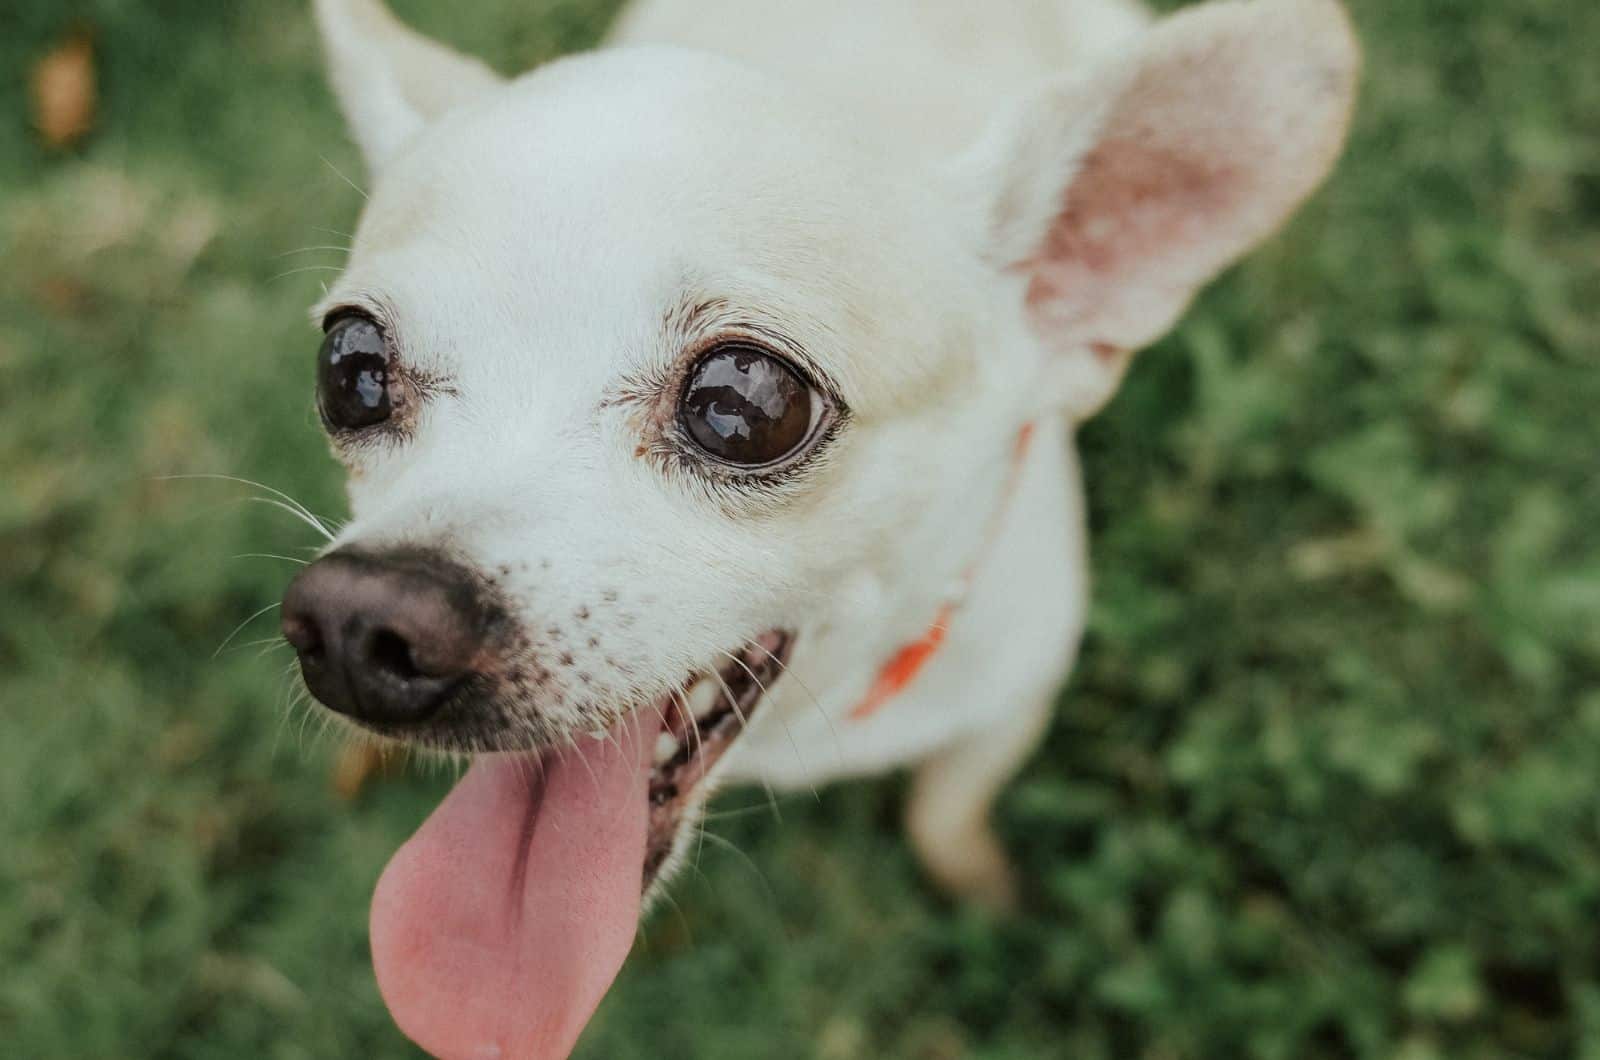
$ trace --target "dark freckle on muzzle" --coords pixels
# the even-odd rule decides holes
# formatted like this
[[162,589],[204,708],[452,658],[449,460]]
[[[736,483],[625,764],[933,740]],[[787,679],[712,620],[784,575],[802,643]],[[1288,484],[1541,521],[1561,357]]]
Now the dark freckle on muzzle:
[[489,587],[467,568],[432,550],[409,549],[374,552],[343,548],[312,563],[295,578],[284,595],[282,633],[296,650],[307,687],[326,707],[358,721],[384,728],[402,728],[430,720],[460,687],[492,668],[508,619]]

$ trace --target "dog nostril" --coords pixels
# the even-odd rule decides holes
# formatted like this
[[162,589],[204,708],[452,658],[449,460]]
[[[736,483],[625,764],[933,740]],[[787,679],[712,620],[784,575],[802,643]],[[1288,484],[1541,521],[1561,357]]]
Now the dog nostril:
[[314,621],[298,616],[285,616],[282,625],[282,632],[285,639],[301,657],[315,661],[323,657],[325,648],[320,629]]
[[380,629],[374,634],[369,647],[369,659],[373,666],[406,681],[413,680],[423,675],[413,659],[410,644],[398,634],[388,629]]

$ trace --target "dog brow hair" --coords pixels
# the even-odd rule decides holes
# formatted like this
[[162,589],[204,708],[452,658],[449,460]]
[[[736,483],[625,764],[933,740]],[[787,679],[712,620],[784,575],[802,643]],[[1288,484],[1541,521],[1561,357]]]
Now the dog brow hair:
[[664,314],[663,321],[668,336],[678,348],[689,345],[696,337],[715,330],[732,316],[731,305],[725,297],[699,297],[687,292]]
[[756,341],[793,360],[811,380],[823,388],[840,405],[844,402],[831,376],[789,332],[769,321],[779,315],[775,313],[748,314],[739,312],[729,298],[687,291],[663,314],[666,348],[679,353],[691,349],[704,350],[710,347],[710,341],[721,334],[730,339],[742,337]]

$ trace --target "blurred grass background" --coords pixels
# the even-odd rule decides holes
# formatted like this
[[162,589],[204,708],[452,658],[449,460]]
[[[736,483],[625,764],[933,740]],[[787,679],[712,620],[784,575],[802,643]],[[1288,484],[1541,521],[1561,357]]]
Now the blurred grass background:
[[[1027,915],[1003,924],[947,907],[921,883],[897,829],[899,784],[891,779],[783,801],[779,825],[750,792],[725,795],[702,858],[652,924],[584,1042],[583,1057],[1181,1058],[1600,1057],[1600,355],[1593,322],[1600,286],[1600,7],[1585,0],[1353,0],[1370,61],[1354,145],[1332,184],[1289,231],[1210,291],[1177,333],[1144,357],[1118,401],[1085,432],[1098,580],[1091,633],[1047,746],[1004,801],[1000,822],[1031,883]],[[415,1055],[386,1021],[367,963],[365,909],[379,867],[442,793],[447,777],[395,779],[346,802],[329,791],[330,746],[285,711],[285,654],[211,650],[280,591],[292,567],[242,553],[299,553],[314,535],[238,486],[157,476],[227,472],[285,488],[324,514],[342,507],[309,403],[315,335],[303,315],[325,273],[356,218],[358,164],[322,85],[305,4],[198,0],[8,0],[0,11],[0,909],[0,1036],[8,1056],[321,1057]],[[401,14],[510,71],[594,42],[613,12],[613,0],[407,1]],[[46,150],[28,121],[28,72],[76,28],[91,33],[100,99],[92,133],[72,150]],[[234,643],[271,637],[276,621],[263,614]]]

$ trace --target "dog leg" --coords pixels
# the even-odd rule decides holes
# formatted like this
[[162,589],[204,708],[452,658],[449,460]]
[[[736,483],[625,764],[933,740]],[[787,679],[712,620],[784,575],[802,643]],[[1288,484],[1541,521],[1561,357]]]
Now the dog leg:
[[1034,694],[1028,706],[1008,718],[1004,724],[970,737],[939,752],[916,767],[906,809],[906,826],[913,846],[926,871],[946,894],[996,912],[1010,912],[1017,904],[1017,888],[1010,861],[992,827],[990,813],[996,797],[1039,743],[1050,719],[1055,690],[1053,685],[1048,692]]

